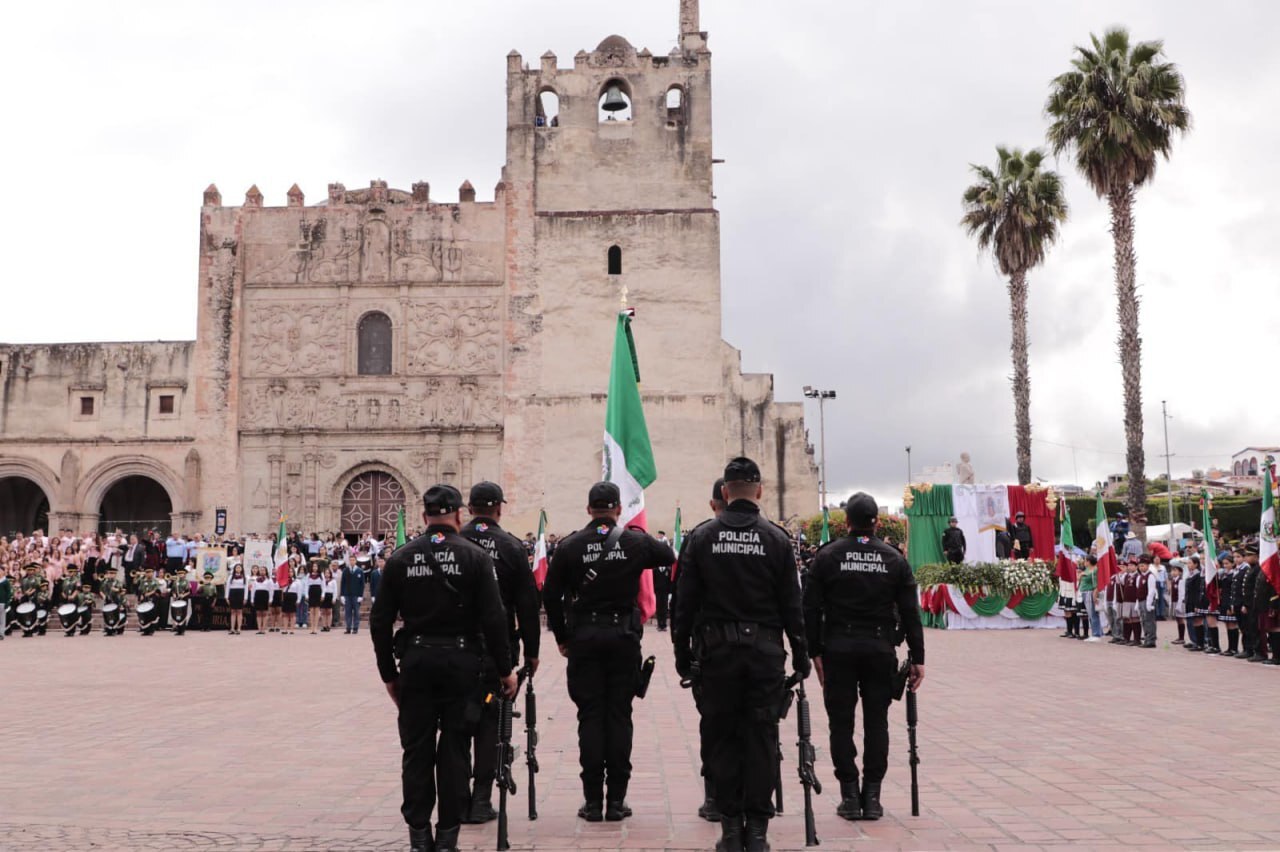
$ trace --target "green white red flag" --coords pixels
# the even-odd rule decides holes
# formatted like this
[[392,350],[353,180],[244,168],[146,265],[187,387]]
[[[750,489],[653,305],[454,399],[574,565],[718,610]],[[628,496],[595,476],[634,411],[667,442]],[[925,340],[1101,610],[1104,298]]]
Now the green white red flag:
[[1117,569],[1117,559],[1114,544],[1101,494],[1097,498],[1094,550],[1098,561],[1098,573],[1097,588],[1102,591]]
[[[657,473],[640,395],[638,362],[630,324],[634,314],[634,309],[625,309],[618,314],[610,374],[603,445],[603,480],[615,483],[619,488],[622,507],[620,524],[648,530],[643,490],[656,481]],[[641,587],[637,601],[645,621],[657,610],[651,571],[641,573]]]
[[830,527],[829,510],[825,505],[822,510],[822,523],[820,533],[820,539],[819,544],[822,545],[829,543],[831,537],[830,532]]
[[1280,593],[1280,549],[1277,544],[1277,527],[1271,467],[1267,465],[1264,469],[1262,508],[1259,539],[1259,561],[1261,569],[1274,590]]
[[545,510],[541,510],[532,568],[536,586],[540,591],[543,587],[548,569],[548,546],[546,538],[546,515]]
[[406,529],[405,507],[401,506],[398,511],[396,528],[395,533],[395,546],[397,549],[403,546],[407,542]]
[[290,582],[288,562],[288,548],[287,531],[285,521],[287,516],[281,515],[278,528],[276,548],[273,559],[275,567],[275,582],[283,589]]
[[1075,558],[1073,552],[1075,548],[1074,535],[1071,524],[1070,512],[1065,499],[1059,499],[1059,518],[1061,526],[1059,546],[1057,550],[1057,575],[1059,580],[1074,584],[1078,580],[1078,575]]
[[[1204,547],[1202,559],[1202,570],[1207,590],[1216,577],[1218,563],[1211,519],[1212,501],[1210,496],[1206,490],[1202,490],[1200,504],[1202,511],[1202,529],[1204,536]],[[1207,592],[1212,603],[1216,604],[1216,587]]]

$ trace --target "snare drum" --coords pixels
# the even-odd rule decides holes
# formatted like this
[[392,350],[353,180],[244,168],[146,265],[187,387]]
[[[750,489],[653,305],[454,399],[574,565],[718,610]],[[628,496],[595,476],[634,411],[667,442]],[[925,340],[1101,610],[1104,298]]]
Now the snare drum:
[[77,618],[76,614],[77,606],[73,603],[66,603],[59,606],[56,611],[59,619],[64,629],[72,627],[76,622]]
[[136,612],[141,626],[148,626],[156,620],[158,616],[155,603],[150,601],[145,601],[137,605]]

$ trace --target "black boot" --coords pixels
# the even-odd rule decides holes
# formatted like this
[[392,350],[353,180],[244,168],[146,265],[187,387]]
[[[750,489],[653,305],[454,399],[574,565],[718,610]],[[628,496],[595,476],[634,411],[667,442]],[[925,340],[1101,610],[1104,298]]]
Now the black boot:
[[1217,627],[1207,629],[1207,643],[1205,653],[1212,655],[1220,654],[1220,633]]
[[603,820],[603,803],[599,800],[586,800],[580,808],[578,812],[578,817],[590,822],[599,822]]
[[715,848],[715,852],[744,852],[744,829],[741,817],[723,817],[720,821],[722,835]]
[[879,819],[885,814],[880,801],[881,782],[868,782],[864,784],[862,792],[862,819],[874,821]]
[[1280,633],[1270,633],[1268,636],[1268,642],[1271,652],[1271,658],[1265,661],[1265,664],[1272,665],[1280,665]]
[[770,847],[767,841],[768,819],[760,817],[747,817],[745,828],[745,852],[770,852]]
[[409,827],[410,841],[410,852],[432,852],[435,848],[432,840],[430,827],[420,829],[416,829]]
[[709,778],[704,776],[704,801],[698,809],[698,816],[706,821],[719,823],[721,820],[721,816],[715,801],[713,784]]
[[1237,629],[1227,628],[1228,646],[1226,654],[1233,657],[1237,652],[1240,631]]
[[628,804],[622,799],[610,800],[606,803],[605,818],[608,821],[620,821],[632,816],[632,810]]
[[455,826],[449,829],[438,829],[434,852],[458,852],[458,848],[457,843],[460,830],[460,826]]
[[839,782],[841,800],[837,808],[837,815],[847,820],[858,820],[862,818],[862,806],[858,779],[848,782]]
[[471,800],[469,812],[463,822],[469,824],[483,824],[497,819],[498,815],[491,802],[491,794],[477,788],[473,793]]

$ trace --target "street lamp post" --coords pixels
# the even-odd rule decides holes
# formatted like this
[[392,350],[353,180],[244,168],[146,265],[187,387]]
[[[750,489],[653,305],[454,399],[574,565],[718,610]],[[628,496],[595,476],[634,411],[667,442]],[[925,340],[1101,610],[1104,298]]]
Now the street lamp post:
[[836,392],[832,390],[821,390],[808,386],[804,386],[803,391],[805,398],[818,399],[820,415],[820,489],[821,507],[825,509],[827,505],[827,474],[825,464],[825,418],[824,405],[826,400],[836,398]]
[[907,459],[907,485],[910,486],[911,482],[912,469],[911,458],[911,446],[907,445],[905,448]]
[[1162,400],[1162,408],[1164,433],[1166,468],[1168,519],[1169,524],[1168,541],[1170,550],[1176,552],[1173,511],[1173,485],[1171,475],[1171,455],[1169,449],[1168,422],[1171,418],[1167,410],[1167,401]]

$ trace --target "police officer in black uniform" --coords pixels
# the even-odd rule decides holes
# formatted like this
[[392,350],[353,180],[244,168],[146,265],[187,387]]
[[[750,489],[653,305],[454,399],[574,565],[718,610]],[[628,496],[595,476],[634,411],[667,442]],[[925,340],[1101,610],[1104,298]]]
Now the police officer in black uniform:
[[[715,801],[714,785],[710,777],[708,744],[710,737],[707,728],[707,717],[702,708],[702,690],[700,681],[690,682],[696,708],[700,716],[700,753],[701,771],[704,787],[704,800],[697,810],[698,817],[710,822],[719,823],[721,816]],[[713,514],[713,518],[718,518],[726,508],[723,492],[724,480],[719,477],[713,484],[709,506]],[[677,602],[677,584],[673,577],[670,607],[674,618]],[[693,654],[695,658],[699,655],[700,646],[695,626]],[[690,538],[686,534],[679,555],[682,559]],[[706,524],[709,520],[697,525],[690,534]],[[672,632],[673,644],[677,635]]]
[[[478,720],[482,702],[482,649],[488,650],[505,695],[515,695],[516,677],[512,670],[506,623],[493,562],[487,554],[460,535],[462,498],[459,490],[449,485],[435,485],[424,496],[426,532],[395,551],[387,561],[380,589],[371,611],[370,624],[379,673],[399,711],[398,724],[402,749],[403,816],[410,829],[411,852],[456,852],[461,819],[467,808],[467,741]],[[434,846],[429,821],[438,796],[439,802]],[[393,626],[398,616],[404,620],[403,629],[393,637]],[[402,659],[397,670],[396,650]]]
[[[778,723],[784,690],[784,632],[789,640],[795,671],[803,679],[811,669],[803,628],[800,587],[794,552],[787,532],[760,516],[759,502],[763,494],[760,469],[752,460],[739,456],[725,466],[723,492],[727,506],[719,517],[693,530],[686,541],[678,569],[675,649],[677,670],[682,677],[697,677],[701,682],[702,734],[721,820],[722,838],[716,849],[726,852],[765,852],[768,823],[775,813],[772,800],[778,744]],[[699,654],[695,661],[695,632]]]
[[[904,629],[911,657],[909,687],[915,691],[924,680],[924,645],[914,572],[900,553],[875,536],[878,507],[873,497],[859,492],[848,501],[846,511],[850,534],[832,541],[818,552],[809,574],[804,601],[806,627],[829,718],[831,755],[842,798],[836,813],[846,819],[878,820],[884,813],[879,799],[882,780],[886,772],[889,741],[887,717],[896,665],[895,647],[898,624]],[[863,702],[863,767],[861,791],[853,735],[855,708],[860,694]]]
[[[461,529],[462,536],[481,547],[494,562],[502,601],[507,614],[508,634],[512,665],[517,665],[520,647],[523,640],[525,662],[531,674],[537,671],[540,642],[539,604],[536,585],[523,544],[499,526],[505,496],[499,485],[485,481],[471,486],[467,507],[473,519]],[[498,732],[498,701],[486,703],[474,740],[473,786],[469,793],[469,811],[462,820],[470,824],[486,823],[498,817],[492,805],[492,792],[496,771]],[[497,678],[491,667],[486,666],[485,679],[496,694]]]
[[642,622],[637,602],[642,572],[676,561],[672,548],[637,529],[617,529],[621,513],[621,496],[616,484],[601,481],[590,488],[587,510],[592,522],[560,542],[543,586],[543,601],[560,653],[567,658],[568,693],[577,707],[581,774],[585,801],[578,815],[589,822],[622,820],[633,813],[624,800],[630,780],[633,731],[632,707],[640,677]]

